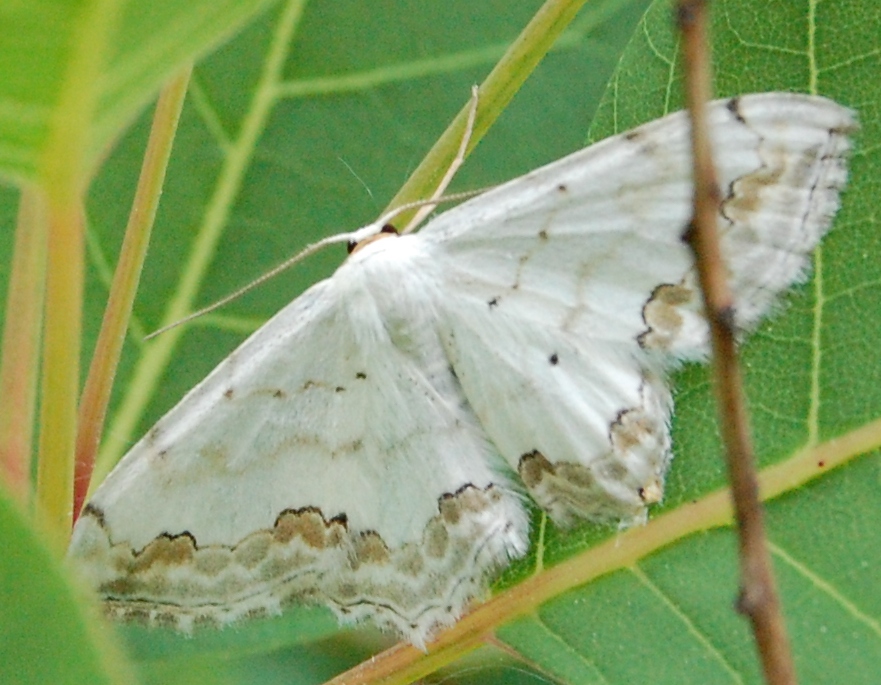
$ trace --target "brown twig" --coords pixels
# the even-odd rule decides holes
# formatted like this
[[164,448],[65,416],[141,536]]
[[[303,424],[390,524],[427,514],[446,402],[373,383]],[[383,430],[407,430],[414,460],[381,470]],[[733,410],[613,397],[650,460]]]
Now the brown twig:
[[735,516],[738,525],[741,568],[741,589],[736,608],[751,620],[766,680],[771,685],[795,685],[796,677],[765,538],[762,510],[759,499],[756,469],[735,344],[734,303],[726,278],[726,269],[721,255],[716,227],[720,198],[712,156],[704,105],[710,99],[711,83],[707,44],[707,10],[705,0],[681,0],[678,7],[678,20],[683,39],[686,98],[692,121],[694,193],[694,213],[686,238],[695,254],[699,278],[710,328],[713,352],[713,367],[722,434],[726,449]]

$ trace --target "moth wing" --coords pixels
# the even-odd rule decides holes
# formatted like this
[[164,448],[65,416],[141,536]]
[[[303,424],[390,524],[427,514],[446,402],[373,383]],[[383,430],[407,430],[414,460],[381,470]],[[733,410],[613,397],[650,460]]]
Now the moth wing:
[[[537,500],[560,523],[578,517],[631,519],[643,515],[645,504],[661,498],[664,473],[670,458],[669,420],[671,401],[663,375],[676,359],[705,357],[708,334],[690,252],[681,238],[691,216],[690,128],[685,113],[677,113],[601,142],[508,183],[439,216],[419,234],[436,248],[449,297],[442,316],[446,348],[467,397],[491,438]],[[748,330],[770,309],[778,293],[805,276],[809,254],[831,224],[846,177],[847,134],[856,127],[851,111],[823,98],[771,92],[711,103],[708,112],[723,203],[717,224],[735,298],[735,321]]]
[[[111,613],[186,628],[199,623],[226,623],[243,616],[276,612],[290,599],[326,602],[343,620],[371,618],[421,644],[438,625],[453,622],[468,601],[484,589],[488,571],[525,551],[528,524],[520,501],[489,463],[496,456],[467,407],[438,343],[415,360],[389,340],[387,326],[369,295],[338,275],[310,289],[259,330],[200,383],[131,450],[95,493],[75,527],[69,553],[102,595]],[[441,357],[430,375],[422,367]]]

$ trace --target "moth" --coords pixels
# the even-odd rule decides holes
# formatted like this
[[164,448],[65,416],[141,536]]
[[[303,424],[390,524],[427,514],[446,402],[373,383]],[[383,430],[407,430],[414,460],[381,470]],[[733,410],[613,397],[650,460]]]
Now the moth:
[[[289,602],[323,602],[344,622],[369,619],[421,646],[486,592],[492,573],[528,551],[527,495],[563,527],[582,520],[631,524],[645,519],[647,506],[660,501],[671,456],[669,371],[680,361],[705,358],[709,339],[691,253],[680,237],[690,218],[692,189],[688,116],[681,111],[593,145],[445,211],[416,234],[393,235],[375,223],[356,232],[361,242],[332,277],[311,287],[251,336],[144,436],[100,485],[75,526],[68,554],[102,598],[110,615],[185,629],[278,612]],[[827,98],[768,92],[712,102],[708,109],[722,196],[718,224],[740,331],[753,329],[785,289],[806,278],[811,251],[831,226],[846,179],[846,160],[856,116]]]

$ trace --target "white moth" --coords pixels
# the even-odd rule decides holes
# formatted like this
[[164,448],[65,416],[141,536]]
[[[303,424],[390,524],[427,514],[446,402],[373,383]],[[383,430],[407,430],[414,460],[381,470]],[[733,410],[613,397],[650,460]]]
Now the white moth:
[[[659,501],[671,456],[669,426],[672,403],[664,374],[679,360],[706,357],[708,334],[689,250],[680,237],[691,216],[689,121],[682,111],[594,145],[470,200],[432,220],[420,233],[365,241],[331,277],[309,289],[250,337],[148,432],[100,486],[75,527],[69,553],[103,598],[110,614],[185,629],[280,611],[290,601],[324,602],[345,622],[368,618],[422,646],[439,627],[455,622],[470,600],[484,594],[490,574],[528,549],[524,491],[560,525],[583,519],[630,524],[644,519],[647,505]],[[719,226],[740,328],[748,331],[771,309],[778,293],[805,278],[811,251],[830,226],[846,176],[847,134],[855,129],[854,113],[824,98],[770,92],[714,102],[708,108],[722,195]],[[359,230],[360,238],[380,234],[381,225]]]

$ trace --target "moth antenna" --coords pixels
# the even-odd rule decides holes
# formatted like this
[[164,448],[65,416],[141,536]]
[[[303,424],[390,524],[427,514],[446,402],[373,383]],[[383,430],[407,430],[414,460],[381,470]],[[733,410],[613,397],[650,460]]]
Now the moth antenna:
[[[479,88],[475,84],[472,88],[469,112],[464,133],[455,157],[437,187],[431,198],[407,203],[395,208],[376,221],[372,226],[383,226],[403,212],[416,207],[421,208],[400,234],[411,233],[440,203],[467,199],[484,192],[486,188],[443,196],[444,192],[465,160],[465,155],[474,130],[479,98]],[[217,301],[147,335],[144,339],[149,340],[165,332],[213,311],[236,299],[329,244],[355,241],[360,237],[357,232],[331,236],[309,245],[294,256],[242,287]]]
[[[396,207],[380,217],[372,226],[382,226],[388,224],[396,217],[407,210],[419,207],[424,207],[431,205],[428,211],[432,211],[438,204],[452,202],[469,199],[493,189],[498,186],[487,186],[481,188],[465,191],[463,191],[440,197],[433,197],[429,199],[417,200],[406,203]],[[406,229],[400,232],[401,236],[405,233],[410,232],[416,227],[411,221],[408,225]]]
[[158,329],[145,336],[144,340],[149,340],[161,334],[213,311],[238,298],[328,245],[352,241],[356,233],[346,233],[329,236],[307,246],[298,253],[247,284],[219,300],[184,317],[172,323]]
[[[479,97],[479,89],[478,85],[473,85],[468,117],[461,141],[455,157],[437,187],[431,198],[414,216],[400,234],[410,233],[436,208],[439,199],[447,188],[460,167],[464,162],[468,145],[471,141],[476,119]],[[453,196],[448,196],[444,199],[448,200]]]
[[[210,313],[243,295],[328,245],[356,241],[364,239],[359,231],[330,236],[309,245],[298,253],[242,287],[209,305],[152,332],[144,337],[145,342],[180,325],[187,323],[203,315]],[[430,204],[432,209],[441,203],[465,200],[485,192],[494,186],[452,194],[451,195],[406,203],[385,214],[369,227],[379,227],[384,226],[401,213],[415,207],[424,207]]]

